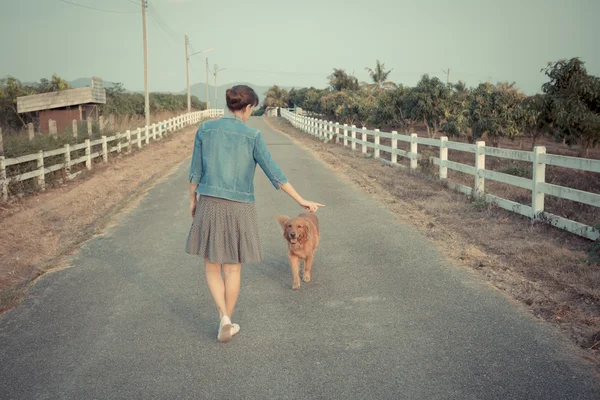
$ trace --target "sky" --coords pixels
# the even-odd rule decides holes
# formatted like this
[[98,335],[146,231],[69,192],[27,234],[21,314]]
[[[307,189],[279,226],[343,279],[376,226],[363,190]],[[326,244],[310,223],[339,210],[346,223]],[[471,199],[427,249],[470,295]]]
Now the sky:
[[[450,70],[450,81],[464,80],[471,87],[488,80],[493,83],[500,81],[513,82],[528,95],[538,92],[546,79],[541,71],[549,61],[580,56],[590,73],[600,76],[600,53],[596,41],[600,34],[600,0],[369,0],[306,0],[289,2],[276,0],[230,1],[172,0],[148,0],[147,25],[149,91],[183,91],[186,84],[184,34],[189,35],[192,52],[212,48],[216,50],[190,57],[190,79],[192,84],[205,81],[205,56],[211,67],[226,68],[217,74],[217,85],[245,81],[258,85],[304,86],[327,87],[327,77],[334,68],[342,68],[362,81],[369,79],[364,67],[374,67],[377,58],[393,71],[388,78],[394,82],[413,86],[424,73],[446,80],[445,71]],[[37,81],[54,73],[68,80],[96,76],[106,81],[121,82],[130,90],[144,90],[141,0],[0,0],[0,77],[11,75],[23,81]]]

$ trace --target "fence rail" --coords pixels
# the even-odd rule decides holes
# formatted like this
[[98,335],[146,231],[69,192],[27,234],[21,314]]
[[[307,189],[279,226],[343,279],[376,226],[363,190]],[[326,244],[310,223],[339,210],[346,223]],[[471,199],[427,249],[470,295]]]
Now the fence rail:
[[[71,173],[71,167],[85,162],[85,169],[92,170],[92,160],[101,156],[104,162],[108,162],[108,155],[115,152],[119,155],[124,149],[130,152],[132,147],[136,146],[141,149],[144,145],[148,145],[151,139],[155,141],[161,139],[167,134],[199,122],[203,119],[217,117],[224,114],[223,110],[212,109],[203,111],[188,113],[157,123],[109,136],[103,136],[96,140],[85,139],[84,142],[74,145],[67,144],[61,148],[13,158],[6,158],[0,155],[0,183],[1,199],[7,202],[9,193],[8,189],[11,182],[23,181],[36,178],[38,190],[45,190],[45,176],[49,173],[64,169],[67,180],[73,179],[82,172]],[[10,175],[7,167],[37,161],[37,169],[19,174]],[[64,156],[64,161],[45,166],[45,159],[54,156]],[[72,159],[72,152],[85,149],[85,155]],[[91,152],[94,146],[101,146],[101,151]]]
[[[599,240],[600,231],[596,228],[549,213],[544,210],[545,195],[561,198],[600,208],[600,194],[592,193],[551,184],[545,182],[545,168],[549,165],[591,172],[600,173],[600,160],[595,160],[547,154],[545,146],[536,146],[532,152],[489,147],[485,147],[485,142],[479,141],[475,144],[468,144],[449,141],[446,136],[439,139],[420,138],[416,134],[402,135],[394,131],[390,133],[367,129],[309,117],[297,114],[288,109],[280,109],[281,116],[290,122],[294,127],[328,142],[333,140],[346,146],[350,145],[352,150],[356,150],[357,144],[361,146],[361,152],[366,154],[369,147],[373,149],[374,157],[387,164],[397,164],[397,156],[409,158],[411,171],[418,168],[418,160],[423,158],[418,151],[418,145],[433,146],[439,148],[439,157],[430,157],[430,162],[439,167],[439,179],[452,189],[473,197],[481,198],[502,208],[536,220],[544,221],[554,226],[592,240]],[[485,169],[485,155],[532,163],[533,177],[529,179]],[[532,194],[532,205],[526,205],[485,193],[485,183],[487,179],[530,190]],[[475,154],[475,162],[473,166],[448,160],[448,149],[456,150]],[[466,186],[447,181],[448,169],[464,173],[473,176],[473,186]],[[398,141],[409,143],[409,150],[405,151],[397,148]],[[391,146],[380,145],[380,138],[391,138]],[[390,153],[391,162],[381,158],[381,151]],[[367,140],[372,136],[373,142]]]

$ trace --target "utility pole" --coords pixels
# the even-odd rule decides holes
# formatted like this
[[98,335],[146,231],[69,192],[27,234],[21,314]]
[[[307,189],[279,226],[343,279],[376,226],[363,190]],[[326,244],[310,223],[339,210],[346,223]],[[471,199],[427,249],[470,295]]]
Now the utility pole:
[[205,81],[206,85],[206,106],[207,110],[210,109],[209,90],[209,85],[208,81],[209,77],[208,71],[209,71],[208,57],[206,57],[206,77]]
[[146,14],[147,0],[141,0],[142,11],[143,33],[144,60],[144,79],[145,101],[145,112],[146,126],[150,126],[150,113],[149,104],[148,81],[147,54],[147,45],[146,22]]
[[189,40],[187,35],[186,34],[184,38],[185,40],[185,44],[186,66],[186,71],[187,93],[187,110],[189,114],[191,111],[191,101],[190,90],[189,69],[189,61],[188,50]]
[[[186,55],[186,64],[187,86],[187,92],[188,110],[189,113],[191,109],[191,97],[189,77],[189,58],[194,55],[203,53],[215,50],[215,48],[211,48],[204,50],[195,52],[191,54],[188,54],[189,39],[187,35],[185,35]],[[209,109],[208,88],[208,59],[206,59],[206,101],[207,109]]]
[[216,109],[218,104],[217,99],[217,66],[215,63],[214,68],[214,85],[215,103],[215,107]]
[[215,88],[214,86],[215,94],[215,108],[218,108],[217,93],[217,73],[226,69],[227,68],[218,69],[218,67],[215,63],[214,70],[214,74]]
[[450,69],[448,68],[446,71],[444,70],[441,71],[447,75],[447,84],[449,84]]

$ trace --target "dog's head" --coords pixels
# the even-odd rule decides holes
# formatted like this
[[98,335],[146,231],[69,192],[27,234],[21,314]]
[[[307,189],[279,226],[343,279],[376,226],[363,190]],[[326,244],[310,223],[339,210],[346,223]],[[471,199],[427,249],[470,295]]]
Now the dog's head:
[[300,217],[292,218],[286,217],[288,216],[277,215],[277,219],[283,231],[283,235],[286,240],[291,244],[304,243],[309,234],[310,228],[308,222],[305,218]]

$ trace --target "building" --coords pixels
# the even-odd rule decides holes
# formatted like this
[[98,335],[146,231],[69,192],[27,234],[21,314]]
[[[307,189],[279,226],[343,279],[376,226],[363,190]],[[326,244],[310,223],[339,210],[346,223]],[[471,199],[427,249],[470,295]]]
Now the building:
[[40,132],[45,133],[49,133],[49,121],[52,120],[56,121],[56,128],[58,132],[63,132],[73,125],[71,125],[73,120],[84,121],[91,119],[97,120],[99,115],[97,106],[100,104],[106,104],[106,91],[102,86],[102,80],[98,78],[92,77],[91,82],[91,86],[54,92],[45,93],[17,98],[17,113],[39,112]]

